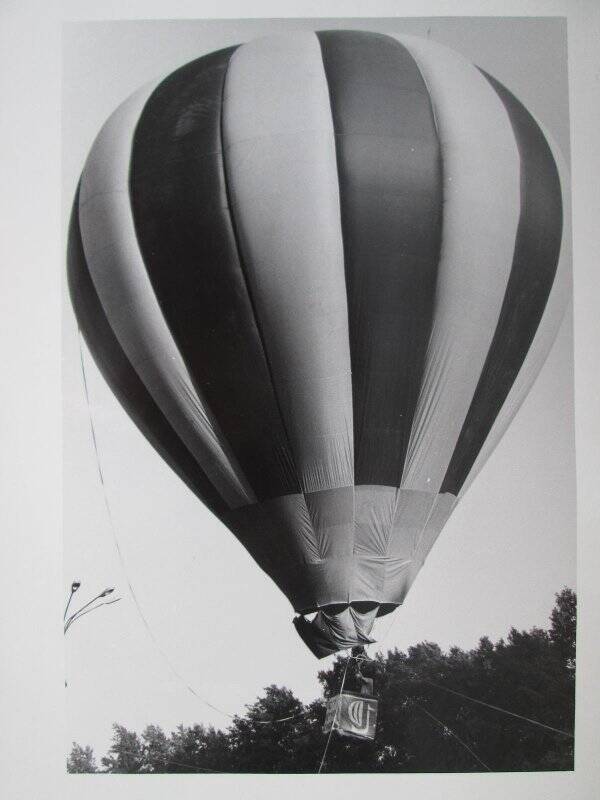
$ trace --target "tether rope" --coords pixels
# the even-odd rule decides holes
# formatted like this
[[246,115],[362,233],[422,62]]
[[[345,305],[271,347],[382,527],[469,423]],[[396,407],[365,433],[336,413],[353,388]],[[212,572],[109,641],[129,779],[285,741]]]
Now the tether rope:
[[400,664],[385,665],[381,663],[381,667],[385,670],[399,668],[409,674],[411,678],[422,682],[440,690],[463,698],[469,701],[489,708],[496,711],[522,720],[539,727],[570,738],[574,738],[573,733],[557,728],[517,713],[469,696],[465,693],[442,686],[420,675],[411,667]]
[[[129,577],[124,557],[121,549],[109,500],[100,457],[97,437],[92,413],[83,352],[81,332],[78,328],[78,340],[80,360],[84,391],[96,464],[101,485],[103,498],[115,547],[130,594],[140,618],[152,642],[173,674],[187,690],[197,699],[205,705],[218,713],[231,719],[235,719],[236,715],[219,708],[200,695],[185,679],[177,670],[154,634],[141,606]],[[265,725],[287,721],[304,716],[310,712],[310,708],[296,714],[273,720],[254,720],[255,724]]]
[[[185,767],[196,770],[218,774],[231,774],[224,770],[215,770],[197,765],[181,762],[168,757],[165,759],[166,763]],[[141,755],[136,751],[120,748],[117,750],[112,751],[118,757],[121,753],[132,755],[139,758],[143,758],[143,754]],[[115,756],[107,756],[102,757],[107,759]],[[157,774],[169,774],[167,773],[154,773]],[[109,753],[112,752],[109,748]]]
[[[567,737],[574,738],[574,734],[538,721],[503,708],[469,696],[464,693],[442,686],[418,674],[414,668],[399,664],[386,665],[380,662],[376,662],[385,671],[392,669],[399,668],[409,674],[411,678],[422,682],[440,690],[463,698],[471,702],[487,707],[496,711],[522,720],[539,727]],[[348,658],[360,661],[360,657],[351,656]]]
[[429,680],[421,678],[422,681],[440,690],[463,698],[469,701],[522,720],[539,727],[570,738],[574,738],[573,734],[567,731],[562,730],[530,718],[475,698],[473,698],[461,692],[444,687]]
[[[155,636],[145,615],[129,578],[123,554],[121,550],[107,491],[100,458],[98,444],[92,413],[83,352],[81,331],[78,329],[78,339],[81,369],[92,440],[97,468],[110,527],[117,553],[129,591],[140,618],[153,643],[173,674],[192,695],[206,706],[228,718],[234,719],[236,715],[219,708],[201,696],[185,679],[177,670]],[[522,720],[539,727],[570,738],[574,738],[573,734],[519,714],[472,697],[458,691],[447,688],[414,674],[411,668],[401,667],[412,672],[414,677],[438,689],[463,698],[469,701]],[[274,720],[254,720],[255,724],[265,725],[288,721],[307,715],[310,709]],[[380,643],[386,639],[395,623],[396,614],[393,614],[392,622]],[[327,741],[326,748],[319,771],[321,771],[333,728],[333,726]],[[348,661],[343,675],[345,680]]]
[[422,705],[414,701],[410,705],[417,707],[441,727],[444,731],[449,733],[452,736],[473,756],[476,761],[488,771],[492,771],[488,765],[473,751],[471,747],[458,736],[449,726],[438,719]]
[[348,658],[346,663],[338,696],[338,702],[334,716],[320,764],[317,774],[321,774],[324,765],[333,731],[335,727],[340,706],[340,700],[343,690],[350,658]]

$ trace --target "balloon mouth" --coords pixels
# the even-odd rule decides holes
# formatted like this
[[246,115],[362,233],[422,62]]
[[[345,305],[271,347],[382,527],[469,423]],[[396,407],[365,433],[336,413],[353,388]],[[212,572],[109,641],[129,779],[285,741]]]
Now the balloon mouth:
[[313,621],[306,620],[305,611],[293,619],[297,632],[314,655],[320,659],[339,651],[360,645],[372,644],[376,641],[370,635],[375,619],[393,611],[398,605],[389,603],[381,604],[370,602],[357,602],[359,603],[328,605],[318,609]]

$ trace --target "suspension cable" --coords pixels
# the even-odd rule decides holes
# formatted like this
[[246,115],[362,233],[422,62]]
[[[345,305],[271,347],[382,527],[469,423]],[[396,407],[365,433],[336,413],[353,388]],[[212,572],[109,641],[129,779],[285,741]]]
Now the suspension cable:
[[415,701],[410,704],[418,708],[442,728],[444,732],[448,733],[452,736],[474,757],[476,761],[488,771],[492,771],[488,765],[473,751],[471,747],[458,736],[455,731],[451,729],[448,725],[442,722],[438,719],[421,704]]
[[[574,738],[574,734],[511,711],[470,696],[462,692],[448,688],[432,681],[418,673],[414,668],[406,666],[402,664],[393,664],[392,668],[398,668],[409,674],[410,678],[415,679],[440,690],[463,698],[469,701],[483,706],[512,717],[517,718],[539,727],[570,738]],[[386,671],[390,669],[390,665],[380,665]]]
[[[110,527],[117,553],[129,591],[139,616],[154,645],[174,675],[189,692],[209,708],[233,720],[236,715],[219,708],[201,696],[197,692],[179,673],[155,636],[143,611],[129,577],[122,551],[120,545],[110,504],[100,459],[98,443],[92,413],[83,352],[81,332],[78,328],[78,339],[81,371],[95,459]],[[470,697],[463,693],[447,688],[414,674],[414,669],[403,667],[404,669],[412,672],[414,677],[438,689],[461,697],[472,702],[522,720],[539,727],[570,738],[575,738],[571,732],[565,731],[475,698]],[[274,720],[255,720],[255,724],[265,725],[288,721],[307,715],[310,709]],[[319,771],[321,771],[333,729],[332,725]],[[395,623],[395,616],[384,637],[386,639]],[[344,679],[349,661],[347,661],[344,673]]]
[[[104,503],[115,547],[130,594],[140,618],[151,640],[172,673],[186,689],[190,693],[205,705],[218,713],[231,719],[235,719],[236,715],[219,708],[200,695],[185,679],[177,670],[169,657],[158,641],[144,613],[128,574],[126,563],[121,549],[111,508],[101,462],[97,437],[92,412],[84,358],[81,329],[78,329],[78,339],[81,370],[85,397],[96,464],[101,486]],[[304,716],[310,713],[310,708],[301,712],[278,719],[272,720],[256,720],[255,724],[266,725],[287,721]]]
[[340,707],[341,697],[343,690],[350,658],[348,658],[346,663],[338,696],[338,702],[332,723],[326,743],[318,771],[318,774],[321,774],[324,765],[333,731],[337,720],[338,712]]
[[[448,688],[432,681],[422,676],[413,668],[400,664],[386,665],[380,662],[379,665],[385,672],[392,668],[399,668],[409,674],[412,679],[420,680],[422,682],[440,690],[463,698],[469,701],[489,708],[496,711],[522,720],[539,727],[570,738],[574,738],[574,734],[568,731],[565,731],[517,713],[469,696],[462,692]],[[348,658],[359,660],[353,655]]]
[[[193,764],[186,763],[175,760],[169,757],[164,760],[169,764],[172,764],[189,768],[190,769],[219,774],[227,774],[227,771],[214,770],[212,769]],[[122,753],[132,755],[140,758],[144,757],[137,751],[119,748],[117,751],[112,751],[117,756]],[[112,756],[103,756],[107,759]],[[161,775],[166,773],[157,773]],[[111,752],[109,748],[109,753]]]
[[570,732],[562,730],[519,714],[475,698],[473,698],[461,692],[442,686],[427,679],[422,679],[422,681],[440,690],[463,698],[472,702],[489,708],[502,713],[522,720],[539,727],[570,738],[574,738],[574,735]]

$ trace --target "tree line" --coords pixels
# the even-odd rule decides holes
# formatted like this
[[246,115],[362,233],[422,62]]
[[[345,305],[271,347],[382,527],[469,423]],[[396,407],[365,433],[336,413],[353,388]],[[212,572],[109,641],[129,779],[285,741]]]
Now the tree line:
[[[402,651],[396,649],[377,655],[371,666],[380,707],[375,742],[359,742],[332,735],[324,772],[437,772],[573,770],[576,643],[576,593],[566,588],[557,594],[548,629],[511,630],[506,638],[494,643],[484,635],[476,648],[468,651],[455,647],[444,653],[436,643],[424,642]],[[345,688],[357,689],[356,662],[344,654],[337,657],[331,667],[318,673],[323,696],[305,705],[288,688],[272,685],[223,731],[201,724],[181,726],[168,734],[159,726],[149,725],[139,734],[115,722],[110,748],[97,764],[92,748],[74,743],[66,765],[70,773],[314,773],[319,767],[327,738],[322,731],[327,699],[339,692],[345,670]]]

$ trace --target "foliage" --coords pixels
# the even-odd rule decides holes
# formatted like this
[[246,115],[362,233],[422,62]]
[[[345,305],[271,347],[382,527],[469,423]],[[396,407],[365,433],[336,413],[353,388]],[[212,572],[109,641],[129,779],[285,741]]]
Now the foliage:
[[[325,767],[328,772],[466,772],[474,771],[573,770],[573,739],[526,721],[522,716],[565,732],[573,731],[576,616],[576,594],[567,588],[556,596],[548,630],[512,631],[495,644],[483,636],[475,649],[468,651],[455,647],[445,654],[436,643],[422,642],[403,652],[396,649],[379,655],[361,671],[372,676],[380,703],[376,741],[358,742],[332,736]],[[272,685],[223,732],[203,725],[180,726],[168,736],[157,726],[149,725],[140,736],[115,723],[109,754],[101,760],[104,772],[164,773],[169,772],[313,773],[318,769],[326,743],[322,730],[326,699],[339,692],[344,674],[346,688],[357,689],[356,662],[341,654],[329,668],[318,673],[324,697],[305,706],[289,689]],[[70,772],[96,772],[92,750],[74,744],[67,764]],[[508,710],[519,716],[506,715],[490,706]]]
[[116,723],[113,726],[113,736],[109,754],[100,760],[106,772],[119,773],[136,773],[144,771],[145,762],[143,745],[137,733],[129,731],[123,726]]
[[551,615],[551,628],[549,634],[552,641],[560,652],[566,664],[571,670],[574,679],[576,651],[576,611],[577,601],[575,593],[568,589],[564,589],[561,593],[556,595],[556,603]]
[[67,771],[70,773],[93,773],[97,772],[97,768],[94,757],[93,750],[90,746],[82,747],[73,741],[71,751],[67,761]]

